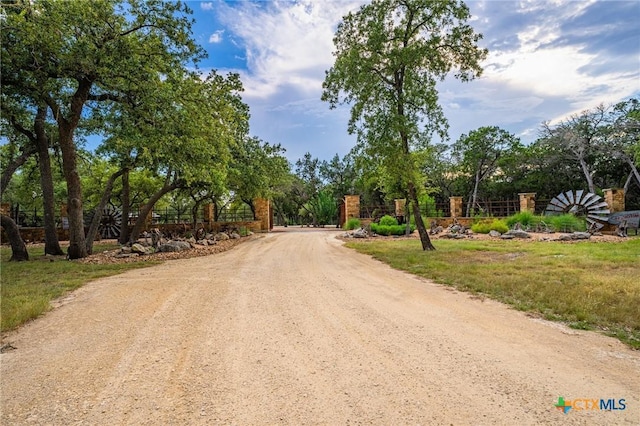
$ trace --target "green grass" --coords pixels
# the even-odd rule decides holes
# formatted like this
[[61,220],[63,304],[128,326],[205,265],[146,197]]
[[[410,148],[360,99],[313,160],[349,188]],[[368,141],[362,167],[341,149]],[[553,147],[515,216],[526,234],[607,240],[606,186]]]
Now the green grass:
[[[121,264],[112,264],[98,265],[67,261],[59,258],[52,262],[48,259],[43,259],[42,248],[29,248],[30,261],[24,262],[8,262],[12,251],[7,247],[0,247],[0,292],[1,296],[0,305],[1,330],[5,331],[13,329],[27,321],[36,318],[50,309],[50,301],[80,287],[91,280],[120,273],[132,269],[150,266],[159,262],[141,262]],[[116,245],[105,245],[95,244],[94,253],[119,247]]]
[[640,238],[632,238],[620,243],[590,242],[567,244],[556,242],[483,241],[475,240],[456,241],[440,240],[436,243],[437,251],[423,253],[418,240],[397,240],[349,242],[347,246],[387,263],[391,266],[461,290],[484,295],[506,303],[519,310],[536,313],[547,319],[565,322],[575,328],[600,330],[621,340],[636,349],[640,349],[640,281],[637,276],[640,269]]

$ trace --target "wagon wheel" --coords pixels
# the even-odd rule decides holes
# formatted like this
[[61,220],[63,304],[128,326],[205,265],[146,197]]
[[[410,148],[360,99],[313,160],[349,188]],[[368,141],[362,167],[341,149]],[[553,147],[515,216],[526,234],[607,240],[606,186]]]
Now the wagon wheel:
[[581,190],[574,191],[569,191],[559,194],[550,201],[545,210],[545,215],[558,215],[568,213],[576,215],[584,215],[586,220],[589,224],[589,229],[599,230],[607,223],[610,212],[608,205],[601,197],[595,194]]
[[[98,231],[102,239],[115,239],[119,237],[121,228],[120,228],[122,221],[122,213],[119,209],[112,205],[106,205],[103,209]],[[95,214],[95,211],[93,211],[85,216],[85,226],[89,226],[91,223]]]
[[103,239],[117,239],[120,235],[122,219],[122,213],[119,209],[112,205],[108,205],[104,207],[101,220],[100,222],[99,231]]

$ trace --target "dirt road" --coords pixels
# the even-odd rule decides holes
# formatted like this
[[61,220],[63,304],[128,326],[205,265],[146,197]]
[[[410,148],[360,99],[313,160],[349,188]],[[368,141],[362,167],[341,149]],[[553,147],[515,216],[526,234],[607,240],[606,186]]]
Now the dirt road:
[[[218,255],[175,261],[93,282],[73,294],[62,306],[5,338],[19,349],[1,354],[1,424],[6,425],[26,424],[85,425],[314,424],[337,425],[355,424],[414,425],[640,424],[640,353],[628,349],[614,339],[537,320],[491,301],[483,301],[399,272],[341,246],[333,231],[290,229],[285,232],[275,232]],[[625,410],[587,410],[595,399],[615,399],[617,409],[624,398]],[[560,396],[578,403],[566,414],[554,407]]]

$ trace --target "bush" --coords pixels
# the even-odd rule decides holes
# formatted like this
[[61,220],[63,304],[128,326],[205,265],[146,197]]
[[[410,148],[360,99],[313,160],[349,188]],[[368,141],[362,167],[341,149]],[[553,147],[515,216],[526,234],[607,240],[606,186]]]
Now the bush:
[[513,228],[518,222],[524,227],[535,227],[543,220],[542,217],[534,215],[532,212],[520,212],[505,219],[506,224],[509,228]]
[[347,230],[352,230],[357,229],[361,227],[361,222],[359,219],[355,218],[349,218],[344,225],[344,229]]
[[509,228],[505,222],[499,219],[495,219],[491,221],[487,220],[482,220],[476,223],[471,226],[471,230],[475,233],[484,234],[488,234],[491,230],[496,231],[502,233],[508,232]]
[[[394,235],[399,235],[397,236],[405,235],[406,231],[406,225],[398,225],[396,221],[396,225],[387,225],[372,223],[371,228],[372,232],[376,233],[376,234],[385,236]],[[411,234],[415,231],[415,226],[411,225],[410,230]]]
[[587,231],[586,222],[584,219],[575,216],[571,214],[562,214],[564,215],[549,216],[545,218],[547,223],[551,226],[558,232],[564,232]]
[[379,221],[379,225],[386,226],[398,226],[398,222],[397,219],[391,216],[387,215],[381,217]]

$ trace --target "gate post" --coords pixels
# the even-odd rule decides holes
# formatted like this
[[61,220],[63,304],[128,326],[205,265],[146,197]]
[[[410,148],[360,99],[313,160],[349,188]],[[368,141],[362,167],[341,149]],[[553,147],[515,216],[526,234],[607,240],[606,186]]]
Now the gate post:
[[394,200],[395,206],[395,215],[397,219],[400,224],[404,224],[405,222],[406,206],[406,199],[396,199]]
[[604,189],[604,199],[607,203],[609,207],[611,213],[625,211],[625,193],[624,189],[620,188],[615,188],[611,189]]
[[345,207],[345,214],[346,220],[353,218],[360,219],[360,195],[345,195],[344,201]]
[[455,218],[459,217],[463,217],[463,197],[459,196],[454,196],[456,197],[450,197],[450,213],[451,217]]
[[535,199],[536,193],[519,193],[520,208],[520,212],[528,212],[535,213]]
[[203,219],[209,231],[211,231],[214,220],[214,216],[213,203],[210,203],[203,206]]
[[256,198],[253,202],[255,210],[255,219],[260,222],[260,230],[263,232],[269,232],[273,227],[271,206],[269,199],[260,198]]

